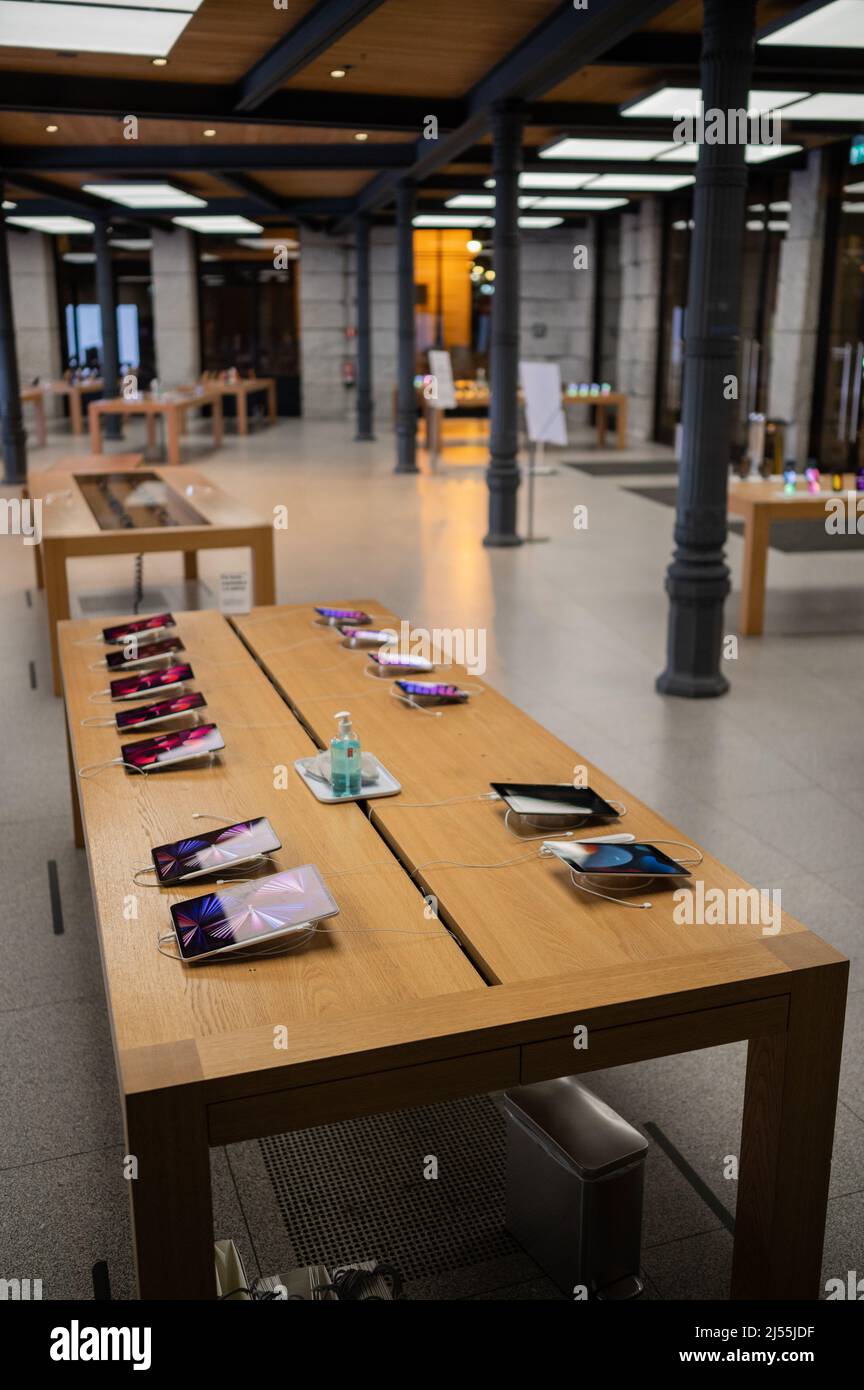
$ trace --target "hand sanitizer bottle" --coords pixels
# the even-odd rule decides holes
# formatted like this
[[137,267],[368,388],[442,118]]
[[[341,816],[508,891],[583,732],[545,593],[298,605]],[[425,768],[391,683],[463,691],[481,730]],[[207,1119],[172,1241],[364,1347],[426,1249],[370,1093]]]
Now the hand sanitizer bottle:
[[360,742],[353,730],[350,712],[345,711],[336,713],[335,717],[339,722],[339,733],[330,742],[331,768],[331,786],[336,795],[357,796],[361,790],[361,747]]

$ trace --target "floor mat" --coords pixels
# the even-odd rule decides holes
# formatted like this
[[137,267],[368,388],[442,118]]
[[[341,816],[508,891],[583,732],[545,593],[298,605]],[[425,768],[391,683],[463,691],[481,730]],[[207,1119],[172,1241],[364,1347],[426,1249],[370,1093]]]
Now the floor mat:
[[[528,1277],[525,1254],[504,1228],[505,1141],[503,1117],[490,1097],[481,1096],[269,1137],[258,1142],[299,1265],[377,1258],[397,1266],[407,1282],[443,1279],[451,1287],[453,1275],[470,1267],[501,1263],[502,1280]],[[437,1177],[426,1177],[436,1163]]]

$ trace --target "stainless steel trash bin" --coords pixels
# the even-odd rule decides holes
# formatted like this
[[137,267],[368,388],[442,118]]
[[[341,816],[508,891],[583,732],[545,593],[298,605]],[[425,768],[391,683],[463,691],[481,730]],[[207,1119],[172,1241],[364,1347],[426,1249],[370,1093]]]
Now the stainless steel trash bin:
[[504,1096],[507,1130],[506,1227],[562,1291],[571,1296],[584,1286],[590,1299],[628,1299],[641,1294],[640,1263],[644,1165],[649,1144],[640,1133],[573,1076],[508,1090]]

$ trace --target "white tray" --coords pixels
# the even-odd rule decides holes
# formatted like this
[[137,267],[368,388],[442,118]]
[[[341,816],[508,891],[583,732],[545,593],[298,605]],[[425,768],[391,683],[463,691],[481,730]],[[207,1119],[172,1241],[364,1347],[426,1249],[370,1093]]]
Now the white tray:
[[314,761],[314,757],[298,759],[294,762],[295,769],[319,802],[327,804],[335,804],[366,800],[396,795],[402,790],[401,785],[376,757],[374,760],[379,770],[379,777],[376,782],[367,784],[357,795],[336,795],[329,784],[316,777],[310,776],[308,772],[308,765]]

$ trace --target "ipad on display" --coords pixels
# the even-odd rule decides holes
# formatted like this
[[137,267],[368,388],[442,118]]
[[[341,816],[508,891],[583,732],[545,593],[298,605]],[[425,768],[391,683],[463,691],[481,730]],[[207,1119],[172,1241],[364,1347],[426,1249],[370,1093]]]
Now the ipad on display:
[[316,607],[315,611],[324,622],[334,625],[344,623],[356,626],[368,624],[372,621],[371,616],[362,611],[344,608],[324,607]]
[[150,642],[140,645],[135,642],[129,642],[119,650],[108,653],[105,658],[108,668],[114,670],[129,669],[170,660],[174,654],[185,649],[183,642],[178,638],[174,637],[154,642]]
[[398,669],[408,671],[429,672],[435,669],[434,664],[425,658],[406,653],[382,651],[383,652],[369,652],[369,659],[378,666],[385,669]]
[[492,782],[491,786],[515,814],[535,816],[550,815],[559,816],[578,816],[617,819],[620,813],[590,788],[577,788],[569,784],[528,784]]
[[237,889],[222,889],[170,906],[179,953],[184,961],[194,962],[214,955],[259,945],[288,935],[312,922],[336,915],[339,909],[314,865],[308,864],[287,870]]
[[163,701],[119,711],[115,715],[115,723],[118,731],[134,730],[155,725],[186,714],[206,706],[206,700],[200,692],[189,692]]
[[262,816],[250,820],[210,831],[173,843],[155,847],[151,852],[157,876],[161,884],[168,884],[193,878],[243,864],[279,850],[282,845],[268,820]]
[[215,724],[201,724],[192,728],[164,734],[121,746],[121,755],[126,766],[137,771],[152,772],[168,766],[216,752],[224,748],[224,740]]
[[121,644],[136,636],[146,636],[152,639],[167,629],[175,626],[175,619],[171,613],[163,613],[141,619],[131,620],[126,623],[106,628],[102,631],[103,640],[108,644]]
[[549,840],[544,842],[544,846],[580,874],[622,877],[663,877],[690,876],[690,870],[649,843],[614,844],[601,842]]
[[127,676],[113,680],[109,684],[111,700],[140,699],[154,691],[160,693],[180,687],[184,682],[193,678],[193,668],[187,664],[179,664],[149,672]]

